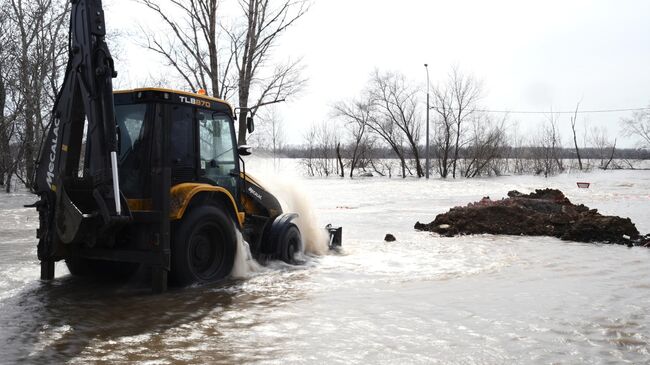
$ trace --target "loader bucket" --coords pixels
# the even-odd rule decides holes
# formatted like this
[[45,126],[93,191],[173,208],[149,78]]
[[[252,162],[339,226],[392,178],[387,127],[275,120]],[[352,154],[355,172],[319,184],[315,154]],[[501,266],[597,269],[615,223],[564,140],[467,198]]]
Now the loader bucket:
[[324,228],[328,231],[329,235],[329,249],[331,250],[336,249],[342,246],[342,227],[334,227],[333,228],[331,224],[329,224]]

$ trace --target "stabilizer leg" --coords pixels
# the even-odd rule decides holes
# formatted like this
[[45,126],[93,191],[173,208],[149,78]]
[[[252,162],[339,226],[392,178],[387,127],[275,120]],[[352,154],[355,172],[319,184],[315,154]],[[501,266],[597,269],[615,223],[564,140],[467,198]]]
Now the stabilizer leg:
[[152,266],[152,292],[156,294],[162,293],[167,290],[168,272],[166,269],[160,266]]
[[55,273],[55,262],[52,260],[42,260],[43,261],[40,261],[41,275],[40,273],[41,280],[50,280],[54,279]]

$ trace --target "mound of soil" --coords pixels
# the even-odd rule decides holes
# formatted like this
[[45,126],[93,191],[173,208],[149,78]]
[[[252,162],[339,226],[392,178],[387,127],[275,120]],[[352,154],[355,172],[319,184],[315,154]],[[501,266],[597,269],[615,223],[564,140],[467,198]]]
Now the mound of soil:
[[573,205],[560,190],[552,189],[539,189],[530,194],[523,194],[516,191],[510,191],[507,198],[499,200],[492,200],[488,197],[464,207],[453,207],[448,212],[438,215],[430,224],[415,223],[415,230],[430,231],[449,236],[464,234],[497,234],[543,236],[552,236],[567,240],[583,242],[599,242],[629,245],[650,245],[650,236],[642,237],[630,219],[613,216],[605,216],[584,205]]

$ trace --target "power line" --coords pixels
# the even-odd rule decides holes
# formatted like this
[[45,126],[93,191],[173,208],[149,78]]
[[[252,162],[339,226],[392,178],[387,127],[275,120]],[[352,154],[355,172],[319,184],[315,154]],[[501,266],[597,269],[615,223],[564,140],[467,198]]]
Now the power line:
[[[637,111],[650,110],[650,107],[646,107],[642,108],[636,108],[614,109],[592,110],[564,111],[525,111],[503,110],[474,109],[471,111],[475,112],[498,113],[521,114],[574,114],[601,113],[624,112]],[[458,108],[443,108],[434,106],[429,109],[443,110],[442,109],[454,111],[458,111]]]

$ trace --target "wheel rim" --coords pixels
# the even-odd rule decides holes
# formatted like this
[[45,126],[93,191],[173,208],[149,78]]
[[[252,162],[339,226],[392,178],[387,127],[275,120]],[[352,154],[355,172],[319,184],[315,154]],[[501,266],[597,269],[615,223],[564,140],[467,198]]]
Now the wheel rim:
[[199,279],[205,281],[210,281],[225,263],[225,250],[224,237],[220,229],[216,226],[212,224],[206,224],[197,228],[191,237],[188,247],[188,254],[189,266],[193,274]]

